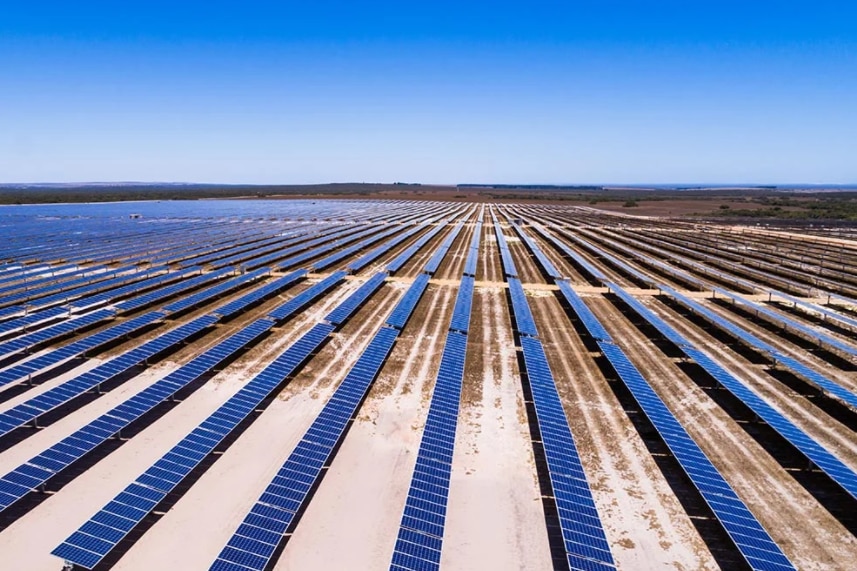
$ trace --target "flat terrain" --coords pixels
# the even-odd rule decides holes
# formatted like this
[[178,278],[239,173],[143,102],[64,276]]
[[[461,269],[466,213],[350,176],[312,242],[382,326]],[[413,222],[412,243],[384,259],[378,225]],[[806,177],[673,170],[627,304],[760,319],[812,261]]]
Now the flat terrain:
[[[449,480],[429,497],[443,514],[431,533],[419,531],[434,546],[392,569],[502,569],[591,569],[764,569],[757,560],[781,555],[787,563],[770,569],[850,569],[857,558],[857,260],[857,241],[843,228],[744,225],[667,218],[698,211],[701,200],[643,201],[631,208],[619,202],[499,200],[480,189],[432,189],[450,201],[421,200],[421,188],[384,188],[381,200],[311,199],[4,207],[0,212],[0,537],[0,568],[59,571],[65,562],[77,569],[387,569],[415,533],[407,514],[419,488],[421,460],[449,430],[449,461],[433,464]],[[139,477],[143,489],[160,490],[156,481],[140,477],[221,408],[239,400],[249,387],[258,398],[187,473],[160,472],[174,487],[136,516],[99,525],[86,524]],[[283,463],[311,461],[295,451],[333,414],[345,415],[319,468],[293,508],[278,507],[264,491],[282,478]],[[562,452],[582,466],[580,505],[594,505],[585,535],[574,535],[576,514],[562,511],[562,471],[548,442],[553,430],[567,431],[575,446]],[[227,551],[254,505],[289,511],[286,531],[264,538],[269,554],[260,562],[250,544]],[[67,437],[109,417],[123,423],[85,451],[66,447]],[[263,332],[200,371],[201,358],[265,319]],[[712,467],[702,478],[675,447],[673,421]],[[282,358],[323,327],[319,344],[286,373],[277,372]],[[548,362],[547,393],[538,372],[522,349],[531,339],[542,345]],[[156,403],[136,416],[114,410],[145,391],[157,391]],[[757,551],[745,545],[733,522],[760,528],[770,542]],[[367,373],[378,337],[396,337],[375,372]],[[610,550],[569,558],[601,536]],[[746,510],[743,521],[724,515],[717,498]],[[461,368],[450,404],[446,360]],[[433,420],[440,405],[457,407],[441,430]],[[116,327],[152,315],[152,323],[114,336]],[[456,335],[465,339],[463,357],[443,355]],[[557,394],[562,417],[548,417],[545,395]],[[759,209],[734,196],[709,206]],[[206,326],[175,340],[173,331],[206,318]],[[608,349],[617,347],[635,372],[617,366]],[[647,390],[666,407],[658,415],[646,406]],[[711,497],[706,486],[720,477],[728,484]],[[79,545],[65,558],[51,553],[60,545]],[[181,387],[157,392],[165,380],[182,378]],[[330,312],[360,297],[343,318]],[[465,328],[453,320],[455,307],[464,308]],[[414,298],[401,323],[394,317]],[[354,410],[337,405],[353,397]],[[512,296],[519,280],[524,299]]]

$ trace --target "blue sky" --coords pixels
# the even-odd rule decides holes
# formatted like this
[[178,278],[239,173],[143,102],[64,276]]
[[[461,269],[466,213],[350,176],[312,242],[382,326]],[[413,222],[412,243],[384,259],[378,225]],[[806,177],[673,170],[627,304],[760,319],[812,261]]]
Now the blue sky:
[[278,183],[365,181],[588,183],[739,182],[857,183],[857,6],[850,2],[730,1],[446,2],[429,2],[22,2],[4,5],[0,21],[0,182],[121,180]]

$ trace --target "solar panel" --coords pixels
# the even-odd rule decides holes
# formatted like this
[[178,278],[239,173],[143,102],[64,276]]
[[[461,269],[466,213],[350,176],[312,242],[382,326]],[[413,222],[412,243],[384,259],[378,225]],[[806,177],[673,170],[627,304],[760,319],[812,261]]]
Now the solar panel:
[[296,312],[302,309],[315,301],[331,289],[340,283],[347,275],[345,271],[338,271],[325,278],[292,298],[267,314],[280,322],[289,318]]
[[393,310],[386,321],[386,325],[400,329],[399,330],[403,329],[420,299],[427,288],[430,278],[428,274],[423,273],[417,277]]
[[[792,565],[754,516],[698,446],[688,434],[647,382],[617,346],[603,342],[602,350],[669,448],[677,460],[699,491],[747,561],[754,569],[793,569]],[[764,555],[760,558],[755,551],[757,545],[762,545]],[[739,527],[731,523],[737,517],[743,522]],[[691,354],[696,350],[688,349]]]
[[541,249],[531,237],[525,232],[523,228],[518,225],[513,223],[512,225],[531,252],[536,258],[539,264],[548,276],[553,279],[562,279],[562,276],[559,271],[554,265],[546,256]]
[[[237,563],[258,571],[264,569],[276,551],[279,542],[301,508],[308,501],[309,493],[320,476],[322,469],[340,440],[348,423],[383,365],[398,335],[398,330],[383,326],[373,338],[278,472],[219,555],[214,566]],[[272,532],[268,542],[259,541],[254,535],[259,528]],[[258,515],[262,509],[279,513],[275,517]]]
[[[739,398],[761,418],[776,430],[797,449],[813,462],[852,496],[857,497],[857,474],[845,466],[832,454],[817,443],[808,435],[789,421],[737,378],[731,375],[717,363],[698,349],[695,345],[688,342],[683,348],[685,353],[692,358],[714,378]],[[803,365],[796,360],[780,353],[751,334],[740,330],[745,341],[751,345],[758,341],[760,348],[770,347],[772,355],[783,365],[817,384],[832,394],[849,403],[854,402],[854,395],[842,387]],[[719,326],[733,325],[696,302],[663,285],[662,290],[674,297],[686,306],[710,319]],[[662,334],[669,325],[652,323]],[[640,315],[647,319],[650,311]]]
[[[223,439],[312,354],[333,330],[333,326],[326,324],[317,324],[292,345],[220,407],[215,412],[140,476],[112,501],[89,520],[98,523],[118,516],[126,522],[121,527],[107,530],[93,529],[91,537],[98,538],[99,542],[95,547],[78,530],[52,551],[54,555],[90,569],[103,559],[161,500],[181,482],[204,457],[211,453]],[[123,503],[121,498],[141,487],[151,498],[147,508],[134,508]]]
[[857,356],[857,348],[828,334],[818,331],[813,328],[756,303],[746,299],[735,293],[719,288],[714,288],[715,291],[729,298],[735,302],[748,308],[757,314],[763,315],[787,329],[789,328],[802,334],[810,338],[819,345],[831,347],[852,356]]
[[453,312],[450,329],[466,334],[468,333],[472,303],[474,290],[475,280],[472,276],[463,276],[461,282],[454,307]]
[[407,497],[403,516],[393,554],[392,568],[415,569],[438,569],[448,493],[448,485],[438,485],[425,478],[425,472],[430,469],[432,480],[448,483],[450,476],[462,383],[463,379],[467,336],[451,330],[447,336],[423,434],[417,456],[417,465],[423,469],[414,472]]
[[534,406],[558,513],[565,549],[569,556],[582,560],[589,560],[607,569],[614,569],[614,563],[575,444],[542,344],[539,340],[529,337],[521,337],[521,344],[527,375],[531,388]]
[[337,326],[347,321],[362,303],[377,291],[385,281],[386,276],[383,272],[379,272],[367,281],[342,303],[324,317],[325,321]]
[[596,340],[611,340],[612,338],[594,314],[566,280],[558,280],[556,283],[559,287],[564,299],[568,302],[575,314],[581,321],[589,334]]
[[263,268],[230,279],[218,284],[195,293],[163,307],[163,311],[175,314],[190,308],[234,290],[250,282],[263,277],[270,272],[268,268]]
[[516,329],[521,335],[527,335],[533,337],[537,337],[538,333],[535,322],[527,301],[525,292],[519,279],[509,277],[508,282]]
[[[453,243],[463,228],[463,223],[460,222],[455,226],[451,232],[443,241],[438,249],[434,253],[424,267],[423,271],[431,275],[433,275],[438,269],[442,261]],[[437,228],[441,228],[444,226],[440,226]]]
[[[0,479],[0,513],[7,508],[87,454],[166,400],[204,375],[267,332],[274,324],[273,320],[265,318],[255,321],[138,393],[28,461]],[[43,470],[41,478],[31,481],[28,486],[12,485],[16,474],[20,474],[30,466]]]
[[224,318],[230,318],[242,312],[253,305],[261,301],[281,292],[300,279],[307,275],[307,271],[302,269],[290,273],[285,276],[276,279],[244,295],[237,299],[222,305],[214,309],[213,313]]
[[200,286],[215,280],[219,279],[232,271],[231,269],[223,269],[217,271],[206,273],[170,286],[162,287],[155,290],[115,304],[118,311],[123,312],[130,312],[168,298],[183,292]]
[[373,261],[399,244],[425,228],[424,224],[410,229],[398,235],[372,250],[346,266],[349,271],[354,272],[358,271]]
[[[114,379],[136,366],[142,364],[148,359],[169,349],[212,325],[218,320],[215,316],[206,315],[163,333],[156,338],[103,363],[94,368],[59,385],[0,414],[0,438],[19,427],[35,421],[43,415],[63,405],[98,386]],[[116,327],[125,334],[139,325],[132,324],[120,329],[126,323]]]

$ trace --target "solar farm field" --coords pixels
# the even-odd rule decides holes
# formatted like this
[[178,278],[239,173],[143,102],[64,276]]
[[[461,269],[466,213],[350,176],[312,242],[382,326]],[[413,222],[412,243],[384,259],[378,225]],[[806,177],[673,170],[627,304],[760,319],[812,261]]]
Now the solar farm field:
[[0,568],[20,570],[101,569],[323,570],[718,569],[850,569],[857,558],[857,240],[833,230],[730,226],[611,214],[590,208],[556,205],[374,200],[278,200],[7,207],[0,217]]

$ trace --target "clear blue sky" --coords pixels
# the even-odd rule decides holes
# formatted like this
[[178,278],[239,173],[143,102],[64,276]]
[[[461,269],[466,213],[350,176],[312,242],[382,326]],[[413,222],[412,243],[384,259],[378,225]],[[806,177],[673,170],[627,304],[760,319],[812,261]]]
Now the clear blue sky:
[[361,181],[600,183],[711,182],[857,182],[857,4],[849,1],[620,0],[501,2],[343,2],[320,0],[297,2],[56,1],[5,2],[0,17],[0,182],[117,180],[286,183]]

